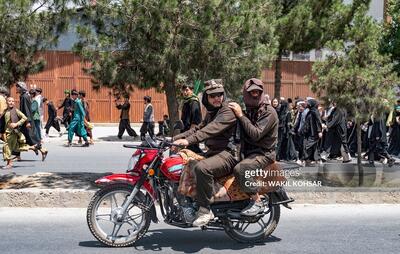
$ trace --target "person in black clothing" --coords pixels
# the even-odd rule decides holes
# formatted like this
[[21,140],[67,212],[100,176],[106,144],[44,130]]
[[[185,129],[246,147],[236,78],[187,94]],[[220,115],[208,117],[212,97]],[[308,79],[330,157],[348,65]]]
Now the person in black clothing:
[[122,103],[116,100],[116,105],[117,109],[121,110],[119,126],[119,130],[118,135],[117,135],[119,139],[122,139],[123,134],[125,131],[126,130],[129,136],[137,137],[138,136],[136,132],[134,131],[130,125],[129,114],[130,106],[129,99],[130,98],[126,97],[124,98],[124,102]]
[[295,152],[294,146],[291,133],[291,123],[292,119],[291,112],[289,109],[289,104],[286,100],[282,100],[280,104],[279,111],[277,112],[279,120],[278,137],[277,154],[276,152],[277,161],[282,160],[295,160],[297,156]]
[[170,121],[168,115],[163,115],[163,120],[158,122],[159,126],[159,132],[156,136],[166,136],[170,133],[169,124],[170,126]]
[[[184,97],[182,109],[181,118],[184,128],[182,132],[188,131],[190,129],[195,127],[201,123],[202,119],[202,115],[200,106],[200,102],[197,96],[193,92],[193,85],[182,85],[181,91]],[[201,149],[200,149],[198,144],[194,144],[196,145],[191,145],[186,148],[189,149],[196,153],[202,153]]]
[[[353,157],[355,157],[357,153],[357,142],[356,129],[356,125],[354,119],[349,119],[347,122],[347,129],[348,143],[350,154]],[[365,133],[362,128],[362,135],[364,134],[365,137]],[[366,144],[363,144],[362,148],[366,148],[363,146]],[[362,139],[363,140],[366,138]],[[365,143],[364,141],[363,143]]]
[[319,144],[319,148],[321,156],[321,160],[324,162],[326,162],[326,154],[325,156],[326,150],[326,143],[327,138],[326,121],[326,115],[327,111],[320,105],[318,107],[319,114],[320,112],[320,117],[322,125],[323,130],[322,133],[322,137],[320,140]]
[[6,99],[9,95],[9,91],[8,89],[4,87],[0,87],[0,131],[1,139],[4,140],[5,140],[5,131],[6,129],[4,115],[8,107],[6,101]]
[[57,119],[56,120],[57,115],[57,111],[52,101],[48,101],[48,99],[47,98],[43,98],[43,103],[45,103],[48,107],[48,118],[47,122],[45,126],[46,134],[46,136],[48,136],[50,128],[52,127],[56,129],[59,132],[60,138],[62,135],[59,123]]
[[390,128],[389,147],[388,152],[393,155],[397,156],[400,155],[400,100],[398,100],[396,105],[393,111],[390,115],[389,123],[391,130]]
[[329,154],[329,158],[333,158],[340,153],[343,159],[343,163],[351,162],[351,158],[349,149],[348,145],[347,132],[346,113],[343,109],[337,108],[337,104],[333,102],[330,108],[327,113],[326,119],[327,135],[326,145],[326,149]]
[[306,106],[306,104],[303,100],[299,99],[296,103],[297,111],[294,122],[292,130],[293,134],[292,136],[295,149],[297,152],[297,156],[296,154],[297,159],[296,163],[300,165],[303,165],[304,157],[304,137],[301,133],[302,126],[301,121],[302,123],[301,118],[302,120],[304,114],[308,114],[305,110]]
[[318,147],[319,139],[322,138],[322,126],[319,112],[317,108],[318,102],[314,99],[307,99],[309,110],[305,118],[305,122],[300,134],[304,136],[304,158],[306,161],[306,166],[311,165],[312,162],[316,162],[320,160],[320,155]]
[[395,161],[389,154],[387,150],[388,147],[386,133],[386,127],[384,122],[382,118],[372,116],[368,123],[368,151],[367,151],[369,163],[373,166],[375,159],[382,159],[387,160],[389,167],[393,166]]
[[[31,99],[25,82],[18,82],[16,86],[17,91],[20,95],[20,111],[28,118],[27,123],[21,126],[20,130],[26,139],[26,143],[31,146],[35,146],[35,152],[38,156],[38,151],[40,151],[42,155],[42,160],[44,161],[47,155],[48,151],[42,147],[41,141],[35,127],[34,122],[33,116],[31,110]],[[20,160],[20,152],[13,153],[17,156],[17,160]]]
[[67,130],[72,119],[72,115],[73,105],[74,101],[70,98],[70,91],[68,90],[64,90],[65,98],[61,106],[58,107],[58,109],[64,108],[63,111],[63,117],[62,122]]

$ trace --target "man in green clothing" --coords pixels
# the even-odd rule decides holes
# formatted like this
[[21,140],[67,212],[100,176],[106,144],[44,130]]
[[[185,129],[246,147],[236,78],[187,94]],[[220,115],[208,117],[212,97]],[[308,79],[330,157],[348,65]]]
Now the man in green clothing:
[[74,111],[73,118],[69,126],[68,133],[68,142],[67,146],[71,146],[72,144],[72,140],[75,132],[78,136],[79,136],[83,138],[85,142],[82,146],[83,147],[89,147],[89,143],[87,137],[87,133],[84,126],[85,112],[81,99],[78,98],[79,93],[75,90],[72,90],[71,93],[72,99],[75,101],[74,106]]
[[42,140],[41,134],[41,130],[39,104],[37,100],[36,99],[37,94],[36,89],[30,89],[29,93],[31,98],[31,107],[32,117],[33,115],[34,128],[36,128],[36,134],[39,140]]
[[8,107],[4,114],[5,130],[5,142],[3,148],[3,157],[7,164],[3,169],[12,169],[12,161],[11,156],[12,152],[16,152],[32,150],[34,151],[36,150],[35,146],[30,146],[26,144],[26,140],[23,134],[18,128],[23,125],[27,121],[27,117],[20,111],[14,107],[15,103],[13,97],[7,97],[7,105]]
[[[183,128],[182,132],[185,132],[191,129],[197,127],[201,123],[202,119],[202,114],[201,109],[200,102],[197,96],[193,92],[194,86],[188,84],[182,86],[181,91],[183,96],[184,96],[181,114],[181,119],[183,123],[184,128]],[[203,151],[200,149],[198,144],[194,144],[186,147],[196,153],[201,154]]]

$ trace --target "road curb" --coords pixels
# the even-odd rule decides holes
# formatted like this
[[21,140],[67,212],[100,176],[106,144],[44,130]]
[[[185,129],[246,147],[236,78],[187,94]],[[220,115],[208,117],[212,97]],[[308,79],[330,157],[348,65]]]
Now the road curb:
[[81,207],[87,207],[88,204],[95,191],[91,191],[78,189],[22,189],[20,190],[0,190],[0,207],[58,207],[62,208]]
[[[72,189],[22,189],[20,190],[0,190],[0,207],[48,207],[71,208],[83,208],[87,206],[91,198],[94,194],[95,190]],[[326,192],[312,191],[289,192],[290,196],[296,199],[296,204],[400,204],[400,190],[392,190],[390,191],[381,191],[375,192],[367,191],[363,192],[357,191],[330,191]]]
[[369,191],[365,192],[356,191],[346,192],[340,191],[318,192],[291,192],[290,194],[296,201],[296,203],[301,204],[305,203],[308,204],[396,204],[400,203],[400,191],[385,191],[373,192]]

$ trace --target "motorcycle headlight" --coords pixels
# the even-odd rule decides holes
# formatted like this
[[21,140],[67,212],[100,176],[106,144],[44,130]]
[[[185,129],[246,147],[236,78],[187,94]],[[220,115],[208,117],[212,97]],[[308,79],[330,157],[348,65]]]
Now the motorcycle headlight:
[[129,161],[128,163],[128,167],[127,170],[129,171],[133,170],[139,160],[142,156],[142,154],[137,154],[139,155],[132,155],[132,156]]

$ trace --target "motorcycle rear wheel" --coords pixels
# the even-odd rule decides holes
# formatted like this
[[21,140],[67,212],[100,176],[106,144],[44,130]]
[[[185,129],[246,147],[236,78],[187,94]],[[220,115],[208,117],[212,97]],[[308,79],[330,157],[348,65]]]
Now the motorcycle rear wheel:
[[[241,243],[254,243],[261,242],[274,232],[277,226],[280,218],[280,205],[271,205],[266,208],[265,215],[260,218],[260,219],[252,221],[251,220],[241,220],[227,219],[225,227],[225,231],[228,236],[234,240]],[[260,225],[260,230],[255,231],[256,225]]]
[[90,230],[94,237],[102,243],[111,247],[124,247],[131,246],[138,240],[145,235],[149,227],[151,221],[150,214],[150,209],[146,204],[146,197],[144,193],[140,191],[135,196],[133,201],[128,207],[127,212],[122,221],[118,221],[117,218],[118,209],[121,209],[123,203],[130,194],[134,188],[132,185],[121,183],[116,183],[104,187],[95,193],[87,209],[87,222]]

